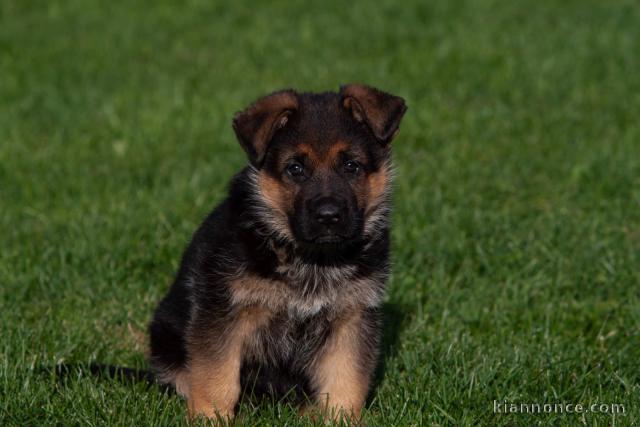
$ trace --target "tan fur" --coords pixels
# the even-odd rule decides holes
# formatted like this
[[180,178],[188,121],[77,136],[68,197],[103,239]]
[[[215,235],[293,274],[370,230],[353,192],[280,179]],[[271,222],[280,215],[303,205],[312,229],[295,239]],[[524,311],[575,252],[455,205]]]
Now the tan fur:
[[309,144],[305,143],[301,143],[296,146],[295,154],[301,154],[306,155],[308,159],[311,163],[316,165],[321,163],[321,158],[313,147]]
[[283,182],[261,171],[257,173],[257,183],[262,202],[272,211],[273,215],[264,217],[269,219],[271,227],[280,234],[292,240],[293,238],[288,221],[288,212],[293,210],[293,194],[288,190]]
[[214,355],[195,352],[190,360],[188,378],[188,409],[191,417],[203,415],[209,418],[229,418],[233,416],[234,407],[240,395],[240,372],[243,346],[245,342],[256,330],[267,322],[269,317],[269,312],[263,309],[255,307],[250,307],[239,312],[234,325],[228,335],[229,336],[220,352]]
[[368,220],[384,200],[384,198],[389,191],[389,187],[391,180],[391,173],[388,167],[383,166],[377,171],[373,172],[358,182],[354,189],[358,202],[358,206],[364,207],[364,212],[365,220]]
[[261,194],[268,205],[273,209],[286,216],[287,208],[291,203],[291,198],[287,193],[282,182],[279,180],[261,171],[258,176],[258,182]]
[[[284,310],[302,317],[316,313],[321,309],[329,306],[336,310],[364,305],[372,306],[378,303],[382,295],[370,291],[371,287],[366,280],[358,280],[350,282],[349,291],[342,294],[331,293],[322,297],[304,295],[296,289],[285,282],[266,279],[251,275],[243,275],[230,282],[230,286],[233,304],[242,307],[260,306],[273,313]],[[281,274],[288,275],[290,266],[286,265],[279,268]]]
[[323,151],[319,151],[317,147],[307,143],[301,143],[295,146],[295,149],[291,151],[289,156],[286,155],[281,157],[286,158],[292,155],[305,155],[311,164],[321,169],[329,169],[334,167],[338,163],[340,159],[339,157],[342,152],[348,150],[352,145],[343,140],[337,140],[327,149]]
[[328,415],[338,419],[344,416],[358,419],[365,401],[369,383],[368,378],[359,370],[357,353],[358,349],[354,345],[357,341],[355,337],[358,332],[358,327],[361,316],[361,312],[357,311],[344,319],[336,320],[335,329],[326,346],[316,363],[313,380],[319,391],[317,401],[319,408]]
[[289,289],[282,283],[250,275],[242,275],[244,276],[230,282],[230,286],[232,297],[232,304],[240,306],[248,306],[257,305],[275,311],[281,307],[290,295]]
[[365,211],[365,216],[369,214],[382,200],[382,199],[388,190],[389,174],[388,168],[382,167],[380,170],[369,175],[367,179],[368,190],[368,194]]
[[201,415],[211,418],[218,416],[225,418],[233,416],[233,410],[240,394],[240,361],[239,346],[234,346],[233,350],[229,348],[230,353],[222,360],[212,363],[207,360],[194,360],[190,369],[189,381],[188,408],[190,417]]
[[329,147],[325,156],[324,155],[323,163],[330,167],[337,163],[339,161],[339,157],[341,153],[349,148],[350,144],[342,140],[338,140]]
[[176,392],[183,397],[188,399],[189,393],[189,370],[181,370],[176,372],[173,378],[173,382],[175,386]]

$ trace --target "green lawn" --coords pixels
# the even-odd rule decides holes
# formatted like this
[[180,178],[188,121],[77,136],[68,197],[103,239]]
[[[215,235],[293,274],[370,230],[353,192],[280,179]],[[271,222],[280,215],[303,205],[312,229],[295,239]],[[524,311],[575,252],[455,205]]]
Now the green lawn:
[[[207,1],[171,2],[17,1],[0,2],[0,425],[72,424],[185,425],[185,405],[178,397],[161,393],[158,388],[74,373],[60,380],[49,369],[59,362],[84,365],[95,362],[146,369],[143,334],[153,309],[169,285],[183,249],[195,227],[224,194],[227,181],[246,161],[229,125],[233,114],[259,96],[286,86],[304,90],[336,90],[342,82],[365,82],[405,97],[410,108],[394,143],[397,172],[393,236],[394,270],[389,286],[383,372],[365,416],[367,425],[632,425],[640,418],[640,8],[636,1],[435,1],[325,2],[316,6],[303,2],[236,2],[230,7]],[[494,414],[493,403],[615,403],[624,405],[626,414]],[[239,425],[307,425],[285,404],[266,402],[257,407],[244,403]]]

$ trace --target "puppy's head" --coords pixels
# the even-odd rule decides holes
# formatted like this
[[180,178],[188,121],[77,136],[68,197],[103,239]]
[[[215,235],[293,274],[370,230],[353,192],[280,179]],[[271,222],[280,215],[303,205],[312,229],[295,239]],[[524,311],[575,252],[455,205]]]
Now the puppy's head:
[[362,85],[346,85],[337,93],[329,92],[320,94],[300,93],[290,90],[280,91],[260,99],[244,111],[237,113],[233,122],[233,128],[253,167],[255,202],[261,218],[276,235],[299,244],[320,248],[360,240],[374,232],[386,220],[391,176],[390,155],[390,143],[397,132],[406,107],[402,98]]

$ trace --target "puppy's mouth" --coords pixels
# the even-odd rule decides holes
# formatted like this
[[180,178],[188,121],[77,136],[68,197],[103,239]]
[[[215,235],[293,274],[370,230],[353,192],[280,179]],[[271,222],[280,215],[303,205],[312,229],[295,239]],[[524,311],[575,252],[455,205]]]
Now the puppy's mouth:
[[317,230],[314,234],[297,233],[297,239],[298,243],[310,249],[314,248],[324,250],[328,250],[335,249],[342,246],[348,246],[362,239],[362,237],[358,230],[337,230],[332,227],[327,227],[323,230]]
[[307,228],[304,223],[293,223],[292,229],[296,242],[299,246],[311,250],[317,249],[322,251],[339,249],[341,247],[347,247],[363,239],[362,228],[356,224],[342,224],[338,227],[332,225],[320,227],[316,226]]
[[352,256],[358,253],[358,248],[362,241],[355,237],[347,237],[335,234],[322,234],[311,239],[299,240],[296,248],[300,251],[296,254],[307,262],[322,265],[340,265],[345,262],[349,262]]
[[319,236],[314,239],[313,239],[311,243],[322,245],[329,244],[338,244],[348,240],[350,239],[334,234],[328,234],[326,235]]
[[303,243],[307,246],[313,246],[321,249],[326,248],[326,249],[349,245],[360,240],[357,233],[350,234],[342,233],[338,233],[333,230],[326,230],[325,232],[309,238],[303,239]]

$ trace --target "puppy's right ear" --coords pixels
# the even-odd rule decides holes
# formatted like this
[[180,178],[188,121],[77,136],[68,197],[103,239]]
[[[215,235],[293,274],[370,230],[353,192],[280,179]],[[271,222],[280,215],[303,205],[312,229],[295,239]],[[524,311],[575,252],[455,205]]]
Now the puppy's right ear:
[[250,161],[254,166],[259,168],[262,164],[270,142],[276,132],[286,125],[290,115],[298,109],[298,103],[296,92],[292,90],[283,90],[259,99],[245,110],[237,113],[233,120],[233,128],[241,145],[247,153]]

